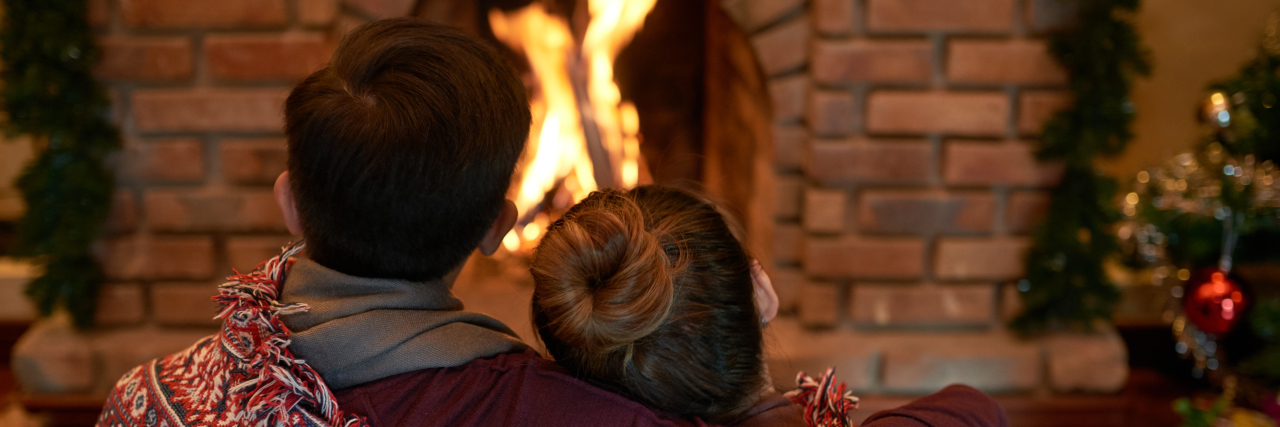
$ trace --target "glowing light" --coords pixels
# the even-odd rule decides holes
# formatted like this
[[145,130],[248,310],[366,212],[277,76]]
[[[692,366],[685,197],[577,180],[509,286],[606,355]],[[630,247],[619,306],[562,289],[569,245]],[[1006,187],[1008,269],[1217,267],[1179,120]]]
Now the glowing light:
[[512,252],[517,251],[520,247],[520,240],[517,236],[514,230],[512,230],[505,236],[502,242],[505,249]]
[[522,232],[522,236],[525,241],[533,241],[537,239],[540,235],[542,230],[536,223],[528,223],[524,228]]
[[1139,195],[1135,192],[1130,192],[1126,197],[1126,202],[1131,205],[1136,205],[1139,201]]
[[1140,171],[1137,175],[1137,181],[1140,183],[1147,183],[1149,180],[1149,173],[1146,171]]
[[635,105],[629,102],[623,102],[619,108],[622,130],[624,135],[622,173],[622,183],[624,187],[635,187],[639,180],[639,143],[639,117]]
[[[513,197],[518,211],[524,214],[538,208],[552,190],[559,187],[568,192],[572,202],[577,202],[599,187],[583,124],[594,122],[605,155],[596,161],[605,161],[613,176],[605,175],[601,177],[628,189],[641,183],[643,166],[640,156],[639,116],[634,105],[624,101],[614,80],[613,61],[640,28],[657,0],[590,0],[588,8],[591,18],[581,43],[577,43],[565,19],[547,12],[543,4],[536,2],[517,10],[505,13],[497,9],[490,10],[488,18],[494,35],[501,41],[527,57],[536,86],[529,99],[533,118],[526,151],[517,170],[517,180],[513,186]],[[540,215],[542,227],[530,228],[534,222],[508,234],[503,245],[510,250],[529,247],[539,236],[548,219]],[[586,76],[585,88],[575,85],[571,76],[574,70],[581,70]]]
[[1225,104],[1225,96],[1221,93],[1213,93],[1211,96],[1211,101],[1215,106],[1219,106]]
[[[575,51],[572,35],[565,21],[548,14],[540,3],[535,3],[506,15],[495,9],[489,12],[490,27],[499,40],[526,54],[538,86],[530,100],[533,119],[525,156],[522,162],[519,185],[516,189],[515,203],[519,213],[527,212],[542,202],[545,196],[561,179],[573,181],[583,194],[597,188],[590,170],[583,131],[579,124],[580,116],[567,68]],[[587,173],[579,174],[578,163],[587,163]]]

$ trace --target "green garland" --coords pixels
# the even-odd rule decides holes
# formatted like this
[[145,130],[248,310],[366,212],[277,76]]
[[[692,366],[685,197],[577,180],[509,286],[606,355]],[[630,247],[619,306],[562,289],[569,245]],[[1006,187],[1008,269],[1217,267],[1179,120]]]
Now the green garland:
[[99,56],[86,20],[87,0],[4,0],[3,27],[0,31],[0,60],[5,65],[0,75],[5,85],[0,90],[7,115],[6,130],[9,135],[30,134],[44,147],[15,182],[27,205],[26,215],[19,221],[15,255],[36,258],[46,272],[28,285],[27,293],[46,316],[60,306],[70,311],[78,327],[88,327],[93,323],[98,288],[104,277],[102,269],[89,248],[99,238],[110,207],[114,185],[113,173],[104,165],[109,155],[120,147],[119,131],[108,120],[110,103],[102,86],[92,77],[91,70]]
[[1104,273],[1104,260],[1118,252],[1119,246],[1110,229],[1121,216],[1113,206],[1117,186],[1114,180],[1101,175],[1095,168],[1094,161],[1099,156],[1113,156],[1121,152],[1132,137],[1129,127],[1133,119],[1133,109],[1128,97],[1133,76],[1149,74],[1147,55],[1129,18],[1139,5],[1139,0],[1078,0],[1079,22],[1072,30],[1052,35],[1050,52],[1067,71],[1074,103],[1071,107],[1058,113],[1045,124],[1042,135],[1042,147],[1037,156],[1042,160],[1061,162],[1064,166],[1064,174],[1060,185],[1053,190],[1049,213],[1045,221],[1036,228],[1025,263],[1027,277],[1018,284],[1025,310],[1011,322],[1011,327],[1025,335],[1060,329],[1090,329],[1096,319],[1109,320],[1120,293]]

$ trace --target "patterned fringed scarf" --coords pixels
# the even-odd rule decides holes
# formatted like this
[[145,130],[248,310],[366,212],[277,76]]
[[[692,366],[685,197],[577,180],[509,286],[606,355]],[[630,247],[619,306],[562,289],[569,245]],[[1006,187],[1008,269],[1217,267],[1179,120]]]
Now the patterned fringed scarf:
[[858,407],[859,398],[853,395],[851,391],[846,389],[846,384],[836,382],[834,368],[830,367],[817,379],[810,377],[803,372],[798,373],[796,379],[798,388],[784,394],[791,400],[805,407],[804,413],[807,424],[811,427],[844,427],[853,425],[849,419],[849,411]]
[[342,414],[332,392],[313,369],[289,351],[289,331],[278,315],[307,311],[306,304],[281,304],[276,300],[294,256],[304,248],[301,242],[285,247],[281,255],[263,262],[251,274],[239,274],[229,277],[213,300],[225,305],[216,318],[224,320],[220,333],[202,339],[188,349],[134,368],[117,382],[98,421],[98,426],[261,426],[356,427],[368,425],[364,418]]

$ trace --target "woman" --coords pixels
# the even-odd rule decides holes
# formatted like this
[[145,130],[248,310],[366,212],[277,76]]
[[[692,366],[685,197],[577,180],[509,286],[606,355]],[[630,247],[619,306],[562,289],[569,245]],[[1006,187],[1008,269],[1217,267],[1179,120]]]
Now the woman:
[[[816,393],[811,387],[795,399],[809,398],[804,409],[773,391],[764,365],[762,330],[777,313],[778,301],[767,276],[744,249],[724,216],[710,202],[682,190],[648,185],[626,192],[609,190],[592,193],[549,227],[530,264],[535,284],[532,311],[537,332],[556,361],[578,377],[595,382],[656,409],[726,425],[806,425],[848,425],[845,412],[857,403],[848,393]],[[956,420],[936,425],[1000,425],[1004,418],[998,407],[978,391],[966,388],[942,397],[961,395]],[[889,420],[884,425],[924,425],[908,405],[904,424],[893,424],[894,414],[876,414],[871,419]],[[945,391],[917,402],[934,404]]]

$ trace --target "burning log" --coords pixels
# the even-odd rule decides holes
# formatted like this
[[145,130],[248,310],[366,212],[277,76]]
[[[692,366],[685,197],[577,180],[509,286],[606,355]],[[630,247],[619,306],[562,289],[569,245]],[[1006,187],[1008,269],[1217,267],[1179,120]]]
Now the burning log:
[[531,225],[549,223],[548,197],[567,191],[571,196],[565,206],[579,200],[597,188],[630,188],[638,184],[642,175],[638,134],[639,120],[633,104],[622,100],[613,78],[613,60],[631,39],[657,0],[588,0],[590,21],[580,43],[570,30],[566,19],[548,13],[545,5],[537,2],[508,14],[496,9],[489,12],[491,28],[498,39],[526,55],[538,86],[530,100],[533,117],[528,147],[518,169],[519,183],[514,189],[517,209],[524,213],[517,227],[504,240],[504,246],[513,251],[530,247],[540,232]]
[[568,73],[577,102],[578,110],[588,154],[590,158],[593,170],[593,177],[598,187],[603,188],[618,188],[615,177],[609,152],[605,146],[595,116],[595,110],[588,92],[588,81],[585,61],[577,60],[569,68]]

